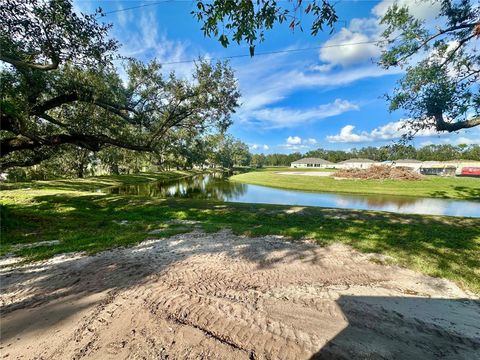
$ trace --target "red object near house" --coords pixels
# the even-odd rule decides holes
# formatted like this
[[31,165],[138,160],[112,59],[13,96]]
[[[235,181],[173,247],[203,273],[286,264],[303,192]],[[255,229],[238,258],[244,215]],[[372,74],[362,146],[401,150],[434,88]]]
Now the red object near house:
[[480,167],[463,167],[461,173],[462,176],[471,176],[480,177]]

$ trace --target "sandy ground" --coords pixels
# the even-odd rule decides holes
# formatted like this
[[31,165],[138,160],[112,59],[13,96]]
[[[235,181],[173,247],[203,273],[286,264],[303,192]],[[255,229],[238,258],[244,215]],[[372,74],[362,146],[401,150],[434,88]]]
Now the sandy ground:
[[324,248],[304,242],[293,243],[277,237],[245,238],[224,231],[214,234],[195,232],[161,240],[150,240],[132,248],[109,251],[91,257],[67,255],[21,267],[3,267],[1,274],[1,356],[10,359],[358,359],[478,359],[480,352],[480,305],[478,300],[448,281],[432,278],[401,268],[383,265],[381,257],[358,253],[345,246],[337,245]]
[[304,171],[289,171],[287,172],[277,172],[277,174],[284,175],[298,175],[307,176],[326,177],[330,176],[335,173],[334,172],[330,172]]

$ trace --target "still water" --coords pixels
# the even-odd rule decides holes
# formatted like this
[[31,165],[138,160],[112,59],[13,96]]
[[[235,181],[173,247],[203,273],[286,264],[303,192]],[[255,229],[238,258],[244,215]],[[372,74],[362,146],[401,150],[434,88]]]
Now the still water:
[[480,217],[480,201],[471,201],[425,198],[383,195],[364,195],[310,192],[279,189],[255,185],[243,184],[230,181],[223,174],[212,174],[210,175],[200,175],[165,183],[158,182],[110,188],[108,192],[114,194],[121,194],[138,195],[154,197],[168,197],[202,199],[209,199],[230,202],[259,203],[287,205],[299,205],[364,210],[376,210],[403,213],[476,217]]

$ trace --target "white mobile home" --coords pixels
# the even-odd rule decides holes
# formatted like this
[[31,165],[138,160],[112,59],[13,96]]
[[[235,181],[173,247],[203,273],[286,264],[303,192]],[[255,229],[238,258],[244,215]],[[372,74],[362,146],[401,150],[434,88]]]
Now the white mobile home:
[[457,168],[455,165],[448,164],[438,161],[426,161],[422,163],[420,169],[420,173],[424,175],[450,176],[455,176]]
[[291,168],[332,168],[335,164],[323,159],[317,158],[305,158],[298,160],[291,163]]

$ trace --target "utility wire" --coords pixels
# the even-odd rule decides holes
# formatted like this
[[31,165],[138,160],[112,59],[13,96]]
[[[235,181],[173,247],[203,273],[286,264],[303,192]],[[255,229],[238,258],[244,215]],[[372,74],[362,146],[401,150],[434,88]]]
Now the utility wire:
[[[162,1],[157,1],[145,4],[130,7],[121,9],[114,10],[103,13],[103,15],[107,15],[126,11],[157,5],[165,3],[169,3],[182,2],[182,0],[164,0]],[[370,2],[374,3],[379,1],[377,0],[338,0],[338,2],[363,2],[368,3]],[[384,0],[382,1],[394,2],[397,0]],[[188,0],[184,0],[185,3]]]
[[[348,46],[356,45],[373,44],[378,44],[378,41],[363,41],[365,42],[347,43],[342,43],[329,45],[310,47],[294,49],[281,50],[255,53],[255,57],[257,56],[266,55],[297,52],[312,50],[316,50],[326,48],[330,48]],[[235,55],[220,57],[210,58],[210,60],[223,60],[237,58],[248,57],[252,57],[248,54],[238,54],[240,55]],[[189,63],[197,61],[199,59],[192,59],[188,60],[184,60],[169,62],[162,63],[162,65],[169,65],[185,63]]]
[[[255,56],[270,55],[274,54],[289,53],[307,51],[312,50],[316,50],[324,48],[328,48],[348,46],[356,45],[373,44],[379,43],[376,41],[363,41],[365,42],[348,43],[344,43],[328,45],[295,49],[279,50],[275,51],[261,52],[255,53]],[[162,4],[171,2],[175,2],[175,0],[163,0],[126,8],[111,11],[103,13],[103,15],[107,15],[131,10]],[[248,57],[252,57],[248,54],[238,54],[240,55],[235,55],[220,57],[210,58],[210,60],[223,60],[230,59]],[[170,65],[186,63],[191,63],[196,61],[199,59],[191,59],[189,60],[182,60],[162,63],[162,65]],[[354,0],[357,1],[363,1],[367,2],[371,0]],[[339,0],[342,1],[353,1],[351,0]]]
[[103,15],[107,15],[122,12],[137,9],[146,7],[151,6],[157,5],[170,2],[173,2],[173,0],[165,0],[161,1],[158,1],[140,5],[126,8],[110,11],[103,13]]

